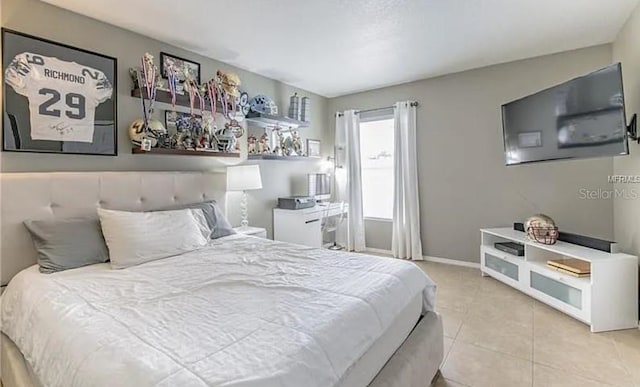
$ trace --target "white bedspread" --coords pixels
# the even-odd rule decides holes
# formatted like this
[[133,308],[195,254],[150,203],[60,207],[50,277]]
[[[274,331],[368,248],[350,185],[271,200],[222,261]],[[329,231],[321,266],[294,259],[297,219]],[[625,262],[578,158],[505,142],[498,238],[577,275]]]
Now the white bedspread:
[[20,273],[11,282],[2,298],[2,330],[14,341],[44,386],[261,386],[331,386],[336,384],[348,369],[380,336],[415,295],[423,293],[425,311],[433,310],[435,284],[411,262],[315,249],[250,237],[232,236],[213,241],[201,250],[120,270],[111,270],[107,263],[48,275],[40,274],[35,266]]

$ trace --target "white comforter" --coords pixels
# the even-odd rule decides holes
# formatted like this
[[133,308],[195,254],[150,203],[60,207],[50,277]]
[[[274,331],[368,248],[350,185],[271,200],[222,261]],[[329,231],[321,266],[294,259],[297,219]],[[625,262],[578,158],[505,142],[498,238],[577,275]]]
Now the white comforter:
[[107,263],[48,275],[40,274],[35,266],[20,273],[11,282],[2,298],[2,329],[18,346],[44,386],[261,386],[331,386],[337,384],[347,369],[357,361],[391,324],[395,316],[418,294],[423,293],[424,311],[433,310],[435,285],[418,267],[405,261],[333,252],[242,236],[232,236],[213,241],[201,250],[120,270],[111,270]]

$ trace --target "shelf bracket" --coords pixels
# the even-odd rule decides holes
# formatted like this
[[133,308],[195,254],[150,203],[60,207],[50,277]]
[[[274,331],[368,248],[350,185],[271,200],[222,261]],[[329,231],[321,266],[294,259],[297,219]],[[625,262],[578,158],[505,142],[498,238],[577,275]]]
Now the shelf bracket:
[[638,135],[637,128],[637,114],[633,114],[633,115],[630,122],[626,127],[628,135],[629,138],[639,144],[640,144],[640,136]]

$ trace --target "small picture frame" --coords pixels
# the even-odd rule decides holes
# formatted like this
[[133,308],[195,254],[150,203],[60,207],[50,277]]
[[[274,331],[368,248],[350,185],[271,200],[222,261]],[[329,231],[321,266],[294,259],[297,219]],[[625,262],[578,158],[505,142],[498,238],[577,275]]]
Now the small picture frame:
[[196,81],[199,85],[201,82],[201,68],[199,63],[195,62],[182,58],[161,51],[160,56],[160,69],[162,77],[168,79],[167,70],[172,62],[175,68],[179,69],[178,73],[177,78],[180,82],[184,82],[185,78],[182,70],[185,65],[187,66],[189,73]]
[[307,149],[308,157],[314,157],[318,158],[321,156],[320,153],[320,147],[321,143],[320,140],[311,139],[307,139]]

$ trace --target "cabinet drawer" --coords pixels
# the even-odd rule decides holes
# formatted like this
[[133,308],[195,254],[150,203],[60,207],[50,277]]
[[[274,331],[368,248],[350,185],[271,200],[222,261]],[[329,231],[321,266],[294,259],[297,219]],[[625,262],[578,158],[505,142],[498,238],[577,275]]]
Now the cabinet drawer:
[[485,252],[485,266],[514,280],[517,281],[519,280],[519,271],[518,266],[512,263],[508,262],[489,253]]
[[556,280],[545,276],[534,271],[530,271],[530,287],[573,307],[582,310],[582,290],[578,289]]

